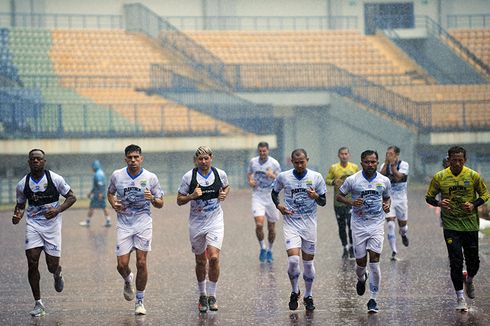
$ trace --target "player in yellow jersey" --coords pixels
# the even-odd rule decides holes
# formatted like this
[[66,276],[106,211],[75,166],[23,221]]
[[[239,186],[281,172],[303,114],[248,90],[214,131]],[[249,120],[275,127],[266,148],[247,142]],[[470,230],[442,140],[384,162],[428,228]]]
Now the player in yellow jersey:
[[[450,260],[451,277],[457,296],[457,310],[466,311],[468,310],[463,291],[464,284],[467,296],[473,300],[475,294],[473,279],[479,268],[478,234],[479,226],[479,220],[477,208],[486,202],[490,197],[483,178],[475,171],[465,166],[466,160],[466,150],[458,146],[453,146],[448,151],[449,167],[436,173],[431,182],[426,195],[426,202],[433,206],[440,207],[445,240]],[[463,276],[463,261],[466,261],[467,277]],[[436,196],[441,193],[441,199],[437,201]]]
[[[341,147],[338,151],[338,157],[340,162],[332,165],[329,170],[328,174],[326,177],[326,184],[334,186],[334,209],[337,221],[339,231],[339,235],[343,248],[342,258],[354,258],[354,255],[352,243],[352,235],[350,223],[351,211],[351,206],[345,204],[335,200],[335,199],[340,187],[348,176],[352,175],[360,170],[357,165],[349,162],[350,155],[348,147]],[[348,232],[346,232],[346,225],[348,228]]]

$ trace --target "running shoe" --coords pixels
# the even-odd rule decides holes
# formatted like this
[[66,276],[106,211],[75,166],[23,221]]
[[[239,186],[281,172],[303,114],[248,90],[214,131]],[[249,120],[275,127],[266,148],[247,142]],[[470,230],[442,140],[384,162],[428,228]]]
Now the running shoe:
[[62,292],[64,287],[64,280],[62,274],[62,267],[60,266],[59,265],[55,273],[53,274],[54,278],[54,287],[57,292]]
[[356,286],[356,290],[358,295],[361,296],[365,293],[366,287],[366,283],[368,279],[368,274],[366,270],[364,277],[364,280],[360,280],[358,279]]
[[90,226],[90,220],[84,220],[86,221],[82,221],[78,224],[81,226],[88,227]]
[[213,311],[217,311],[218,310],[218,306],[216,302],[216,298],[213,296],[209,296],[207,299],[208,304],[209,308],[209,310]]
[[369,313],[377,313],[379,310],[377,303],[374,299],[370,299],[367,304],[368,312]]
[[292,310],[296,310],[298,307],[298,300],[300,296],[300,292],[296,293],[295,292],[291,292],[289,304],[289,309]]
[[111,219],[106,219],[105,223],[104,224],[105,227],[111,227],[112,225],[111,221],[109,220]]
[[203,313],[207,312],[208,308],[208,300],[206,295],[201,295],[199,298],[198,306],[199,312]]
[[146,315],[146,310],[143,304],[143,301],[139,300],[141,301],[136,302],[135,307],[135,315]]
[[[124,287],[123,291],[124,297],[127,301],[131,301],[133,300],[135,295],[134,288],[132,284],[132,281],[128,282],[125,281],[124,283]],[[131,275],[130,279],[133,280],[133,273],[129,274]]]
[[409,240],[406,235],[402,235],[401,238],[402,238],[402,242],[405,247],[408,247],[409,245]]
[[457,299],[457,305],[455,309],[464,312],[468,311],[468,307],[464,298],[465,297],[461,297]]
[[259,257],[259,261],[261,262],[265,262],[267,257],[267,250],[265,249],[261,249],[260,252]]
[[355,258],[355,256],[354,251],[352,245],[349,249],[349,258]]
[[398,260],[396,256],[397,253],[394,251],[393,250],[391,257],[391,261],[397,261]]
[[312,296],[308,296],[303,299],[303,301],[305,308],[307,311],[311,311],[315,310],[315,305],[314,305]]
[[269,250],[267,252],[266,258],[267,262],[272,263],[273,261],[273,257],[272,252],[273,251]]
[[31,312],[30,310],[30,315],[34,317],[40,317],[45,315],[46,313],[46,312],[45,308],[43,304],[39,302],[36,302],[36,303],[33,310]]

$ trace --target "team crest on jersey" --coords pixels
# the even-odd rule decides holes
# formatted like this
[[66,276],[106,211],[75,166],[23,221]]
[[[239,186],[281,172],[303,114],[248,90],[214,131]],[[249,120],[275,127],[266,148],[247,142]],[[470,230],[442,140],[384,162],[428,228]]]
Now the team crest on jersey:
[[306,182],[306,186],[312,186],[313,185],[313,181],[311,180],[307,180]]
[[469,180],[465,180],[464,183],[465,187],[466,186],[470,185],[470,181]]
[[147,183],[147,180],[143,179],[144,180],[140,180],[140,183],[141,187],[144,187],[142,188],[146,187]]

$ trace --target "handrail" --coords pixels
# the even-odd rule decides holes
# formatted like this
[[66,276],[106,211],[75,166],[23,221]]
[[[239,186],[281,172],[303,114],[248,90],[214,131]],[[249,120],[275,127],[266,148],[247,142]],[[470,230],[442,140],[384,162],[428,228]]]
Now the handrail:
[[[470,14],[466,15],[462,14],[458,14],[456,15],[447,15],[447,28],[486,28],[490,26],[490,14]],[[460,25],[460,20],[463,20],[463,26]],[[465,21],[468,24],[464,24]]]
[[58,87],[60,86],[78,88],[97,88],[101,87],[106,88],[129,88],[133,87],[131,76],[123,75],[118,76],[96,75],[68,75],[46,74],[41,75],[37,74],[22,74],[21,78],[25,84],[35,87],[41,88],[46,87]]
[[90,28],[101,29],[123,29],[123,15],[110,15],[88,14],[61,14],[17,13],[6,13],[2,12],[0,15],[0,26],[3,26],[15,28],[32,28],[55,29],[61,28],[86,29]]

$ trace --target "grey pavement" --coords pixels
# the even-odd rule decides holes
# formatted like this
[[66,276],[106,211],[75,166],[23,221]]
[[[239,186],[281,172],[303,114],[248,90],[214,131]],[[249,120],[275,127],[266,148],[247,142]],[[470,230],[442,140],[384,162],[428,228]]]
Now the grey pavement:
[[[307,314],[302,305],[294,313],[288,310],[290,286],[287,274],[287,259],[283,242],[281,222],[277,226],[278,234],[274,249],[274,262],[270,264],[258,262],[259,251],[250,210],[250,192],[245,190],[233,191],[223,205],[225,215],[225,237],[222,250],[221,273],[217,291],[219,311],[200,315],[197,310],[197,294],[194,270],[194,257],[190,249],[187,227],[188,205],[179,208],[175,203],[175,196],[166,198],[164,209],[153,211],[154,223],[152,251],[149,255],[149,279],[145,295],[146,316],[134,317],[134,302],[125,301],[122,294],[123,282],[116,270],[115,243],[115,227],[103,228],[102,211],[96,211],[91,228],[80,227],[78,223],[85,218],[87,210],[73,208],[64,213],[63,222],[62,264],[66,287],[62,293],[54,292],[52,275],[48,273],[43,256],[40,262],[42,298],[47,310],[46,317],[35,318],[28,315],[34,304],[27,278],[27,265],[23,247],[25,227],[24,220],[18,226],[11,225],[11,211],[0,213],[1,268],[0,273],[0,325],[335,325],[490,325],[490,291],[489,260],[490,248],[486,239],[481,242],[482,250],[480,271],[475,279],[476,298],[468,301],[470,309],[466,314],[454,311],[455,295],[450,280],[447,254],[437,216],[424,202],[422,190],[409,192],[409,229],[410,247],[404,248],[398,236],[400,262],[389,261],[390,251],[386,239],[381,263],[382,281],[378,302],[381,311],[375,315],[367,315],[366,308],[369,292],[362,297],[356,295],[355,284],[354,261],[341,259],[341,250],[329,192],[327,206],[319,209],[318,249],[315,259],[317,272],[313,292],[316,308],[313,313]],[[131,267],[135,270],[133,253]],[[305,289],[302,278],[299,287]]]

